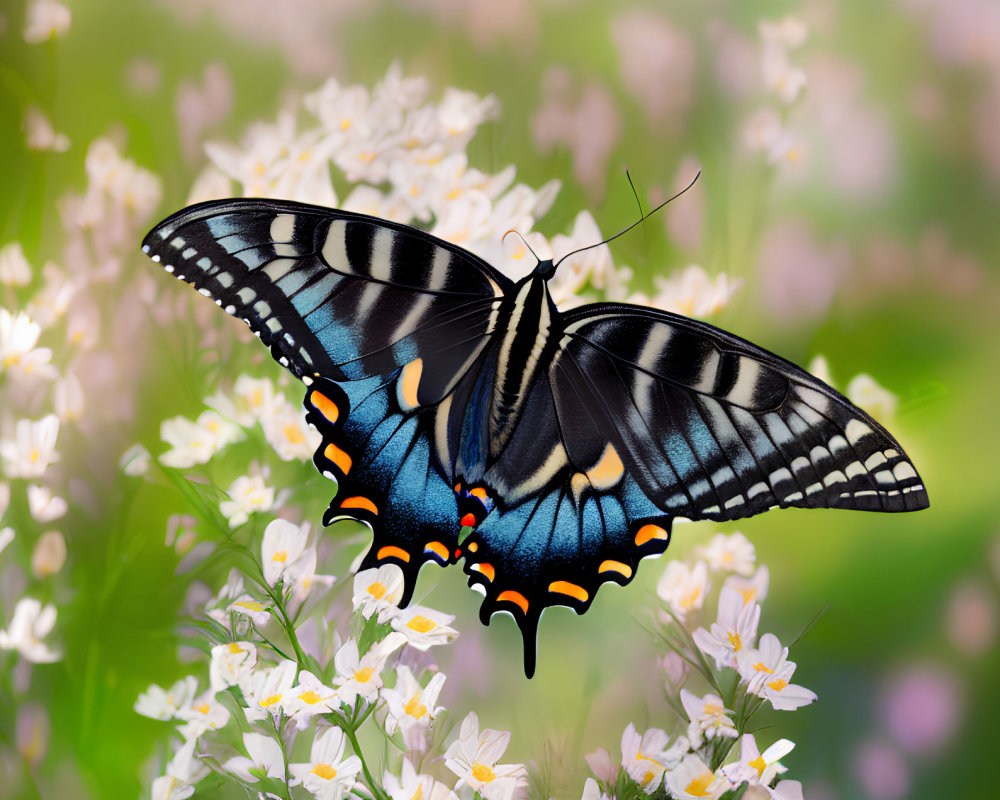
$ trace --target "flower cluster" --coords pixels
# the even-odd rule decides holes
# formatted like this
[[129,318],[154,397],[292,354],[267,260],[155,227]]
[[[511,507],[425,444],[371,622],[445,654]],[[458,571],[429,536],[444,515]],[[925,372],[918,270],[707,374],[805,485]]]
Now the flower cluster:
[[[656,590],[663,605],[659,610],[659,634],[669,650],[663,659],[667,700],[677,713],[682,732],[672,738],[665,729],[653,728],[641,733],[631,723],[622,735],[620,769],[603,749],[587,757],[598,780],[588,779],[583,800],[629,796],[629,784],[635,784],[650,796],[662,790],[671,798],[718,798],[743,786],[747,796],[802,800],[801,783],[775,779],[787,770],[779,761],[795,747],[788,739],[779,739],[761,750],[749,722],[766,703],[776,710],[793,710],[816,701],[815,693],[791,681],[797,666],[788,659],[788,650],[772,632],[757,636],[762,604],[768,593],[769,575],[766,565],[756,565],[755,548],[742,533],[718,534],[695,554],[694,561],[669,561]],[[721,577],[714,621],[704,625],[707,600],[714,595],[712,576]],[[684,685],[697,677],[710,690],[702,695]]]
[[[353,586],[353,612],[338,620],[328,613],[333,576],[316,573],[318,553],[308,523],[301,526],[276,518],[265,528],[258,554],[243,553],[254,567],[246,574],[234,569],[225,585],[204,607],[204,629],[210,640],[207,686],[191,674],[165,689],[154,684],[136,700],[135,711],[155,719],[175,722],[181,743],[151,788],[154,799],[190,797],[199,782],[214,772],[263,795],[301,786],[317,798],[337,800],[359,789],[376,798],[410,799],[419,788],[439,800],[457,800],[457,793],[467,786],[488,800],[510,800],[521,795],[527,783],[524,765],[498,763],[511,734],[480,728],[475,713],[468,714],[455,738],[440,756],[457,778],[452,788],[417,769],[442,739],[439,721],[448,717],[438,699],[446,680],[427,652],[458,637],[450,616],[416,604],[400,610],[402,571],[390,565],[357,573]],[[364,726],[378,729],[397,756],[391,759],[399,768],[373,774],[370,756],[359,746],[358,731]],[[336,622],[347,622],[347,636],[336,629]],[[318,615],[308,609],[322,605]]]

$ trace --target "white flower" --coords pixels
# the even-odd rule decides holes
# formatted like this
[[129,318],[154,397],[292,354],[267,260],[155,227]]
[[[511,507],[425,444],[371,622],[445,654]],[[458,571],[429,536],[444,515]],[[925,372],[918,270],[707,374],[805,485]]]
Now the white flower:
[[275,504],[275,489],[264,484],[265,477],[262,473],[246,476],[239,476],[226,491],[230,499],[220,503],[220,511],[227,519],[231,528],[237,527],[247,522],[251,513],[271,511]]
[[271,668],[258,668],[252,675],[249,692],[244,691],[244,697],[247,703],[246,718],[251,722],[263,719],[269,714],[276,717],[282,712],[293,687],[297,666],[295,662],[290,660],[283,660]]
[[722,310],[742,284],[740,279],[732,281],[724,274],[717,275],[713,281],[701,267],[691,264],[679,273],[674,274],[669,277],[656,276],[653,281],[657,291],[650,304],[667,311],[687,316],[702,317],[709,316]]
[[65,134],[56,132],[42,110],[36,106],[31,106],[25,111],[24,127],[27,138],[26,146],[30,150],[64,152],[70,148],[70,141]]
[[744,604],[761,603],[766,599],[769,587],[769,571],[766,565],[761,565],[750,578],[733,575],[727,577],[722,587],[736,589],[741,595]]
[[674,798],[685,800],[689,798],[711,798],[715,800],[730,789],[730,784],[721,773],[713,773],[697,755],[691,754],[686,756],[678,767],[666,773],[666,782]]
[[54,0],[31,0],[27,8],[25,26],[23,34],[26,42],[33,44],[41,43],[64,34],[70,27],[72,15],[70,9],[65,5]]
[[895,413],[898,401],[896,396],[877,383],[871,376],[863,373],[852,378],[847,387],[846,394],[851,401],[865,410],[878,420],[885,421],[891,420]]
[[197,691],[198,682],[196,677],[188,676],[178,681],[166,690],[155,684],[151,684],[148,689],[137,698],[133,708],[139,714],[158,720],[167,720],[176,718],[181,708],[187,707],[192,703]]
[[735,573],[749,577],[753,572],[756,558],[754,545],[740,532],[735,532],[729,535],[722,533],[716,534],[706,547],[701,548],[700,553],[712,569]]
[[216,699],[214,690],[208,689],[192,701],[188,706],[179,708],[176,717],[187,722],[177,730],[187,740],[196,739],[209,730],[216,730],[224,727],[230,719],[230,713],[226,707]]
[[61,533],[57,531],[47,531],[38,539],[32,553],[31,566],[33,575],[40,580],[57,573],[61,570],[65,562],[67,551],[65,540]]
[[158,777],[153,780],[151,788],[151,800],[185,800],[194,794],[195,787],[171,775],[167,774]]
[[261,419],[261,426],[267,441],[275,451],[279,458],[285,461],[297,460],[305,462],[310,461],[314,453],[321,443],[321,435],[305,422],[305,410],[286,401],[276,405],[272,412]]
[[665,731],[655,728],[649,729],[640,736],[637,731],[634,724],[630,723],[623,733],[621,741],[622,765],[631,778],[648,794],[653,794],[659,787],[665,770],[675,768],[689,749],[689,741],[684,737],[679,737],[673,745],[669,746],[669,738]]
[[598,782],[589,776],[586,780],[581,800],[612,800],[605,792],[602,792]]
[[[244,594],[238,598],[226,608],[227,612],[235,613],[249,618],[256,627],[261,628],[267,624],[271,613],[268,605],[254,598],[248,594]],[[221,620],[218,615],[213,615],[217,619],[224,623],[225,618],[223,614]]]
[[716,695],[709,693],[700,698],[684,688],[680,693],[681,702],[691,722],[688,731],[688,736],[693,748],[697,749],[700,745],[702,733],[710,740],[716,737],[733,738],[739,736],[734,723],[728,715],[734,712],[725,708],[722,699]]
[[386,732],[391,735],[398,727],[402,733],[406,750],[411,751],[424,751],[427,747],[426,733],[437,714],[445,708],[435,705],[447,677],[442,673],[435,673],[426,687],[422,687],[410,669],[401,665],[397,670],[397,680],[393,689],[383,689],[381,694],[387,705]]
[[160,431],[161,439],[171,445],[171,449],[159,457],[161,463],[169,467],[184,469],[200,464],[207,463],[213,455],[227,445],[242,438],[243,434],[239,427],[212,410],[206,410],[194,422],[183,417],[176,417],[162,421]]
[[239,686],[244,695],[249,691],[252,675],[257,663],[257,653],[256,646],[250,642],[238,641],[212,647],[210,665],[210,684],[214,692],[218,692],[230,686]]
[[6,548],[15,537],[15,533],[13,529],[9,527],[0,528],[0,554]]
[[53,403],[56,412],[61,422],[76,422],[83,418],[85,403],[82,385],[74,372],[69,372],[54,382],[53,389]]
[[816,694],[801,686],[789,683],[796,667],[795,663],[787,660],[788,648],[782,647],[776,636],[769,633],[763,635],[757,648],[743,650],[737,655],[739,674],[747,683],[747,692],[768,699],[776,710],[791,710],[813,702],[817,699]]
[[765,786],[770,796],[774,800],[803,800],[803,792],[801,782],[792,780],[782,780],[773,788]]
[[315,545],[306,549],[305,553],[295,562],[294,569],[287,573],[286,578],[294,581],[290,605],[297,608],[319,587],[329,588],[337,580],[334,575],[319,574],[315,572],[317,557]]
[[48,380],[58,378],[58,373],[50,363],[53,351],[49,348],[36,348],[41,331],[40,325],[32,320],[23,312],[12,313],[0,307],[0,370],[12,372],[16,369],[23,376],[36,375]]
[[399,612],[398,604],[402,597],[405,585],[403,572],[398,565],[387,564],[376,568],[372,568],[358,572],[355,576],[353,584],[353,606],[355,611],[359,611],[365,619],[369,619],[373,613],[378,613],[377,620],[379,624],[385,623]]
[[[285,779],[285,761],[281,746],[274,738],[260,733],[244,732],[243,737],[244,746],[249,757],[240,756],[232,757],[222,764],[223,768],[249,783],[258,782],[261,778],[261,773],[268,778]],[[258,774],[251,774],[250,769],[255,770]]]
[[445,764],[460,779],[454,788],[459,789],[466,785],[487,800],[509,800],[522,794],[527,785],[527,772],[523,764],[512,764],[502,765],[497,763],[507,747],[510,739],[510,733],[487,729],[480,732],[476,712],[470,712],[463,722],[457,740],[450,745],[444,754]]
[[320,800],[340,800],[349,792],[362,765],[358,756],[354,755],[344,758],[344,753],[346,742],[343,731],[335,727],[331,727],[322,732],[318,731],[312,745],[309,762],[289,763],[288,770],[294,777],[294,783],[301,783],[306,790],[312,793]]
[[11,242],[0,249],[0,284],[11,286],[23,286],[29,284],[32,278],[31,268],[24,254],[22,246],[19,242]]
[[32,484],[27,487],[27,497],[31,516],[38,522],[44,524],[55,520],[65,515],[68,509],[68,504],[64,498],[53,495],[48,487]]
[[399,778],[389,772],[384,772],[383,785],[392,800],[458,800],[458,796],[446,785],[429,775],[417,774],[408,757],[404,756],[402,765],[401,774]]
[[62,656],[40,640],[51,632],[55,624],[57,613],[53,605],[47,605],[43,608],[38,600],[26,597],[19,600],[15,607],[11,622],[6,630],[0,630],[0,649],[11,650],[15,649],[28,661],[36,663],[45,663],[57,661]]
[[304,670],[299,673],[298,684],[290,690],[284,704],[285,713],[294,718],[298,729],[302,730],[306,727],[313,716],[339,709],[340,705],[340,699],[336,690],[326,685],[309,671]]
[[125,451],[119,462],[120,467],[126,475],[133,477],[137,477],[147,474],[151,460],[151,455],[147,449],[141,444],[135,444]]
[[[549,289],[555,303],[562,308],[568,308],[582,301],[578,294],[588,283],[596,288],[604,288],[614,267],[610,249],[607,244],[599,244],[602,240],[601,232],[589,211],[581,211],[575,219],[573,230],[569,236],[558,234],[552,238],[551,245],[553,259],[556,263],[565,258],[559,265],[555,275],[549,282]],[[571,256],[567,254],[582,248],[588,248]]]
[[751,785],[761,784],[768,786],[777,774],[785,772],[786,768],[777,762],[794,748],[795,744],[786,739],[780,739],[761,753],[752,734],[747,733],[742,736],[740,742],[740,756],[738,762],[721,768],[728,780],[735,784],[747,783]]
[[352,638],[339,648],[334,659],[336,674],[333,681],[338,688],[338,692],[342,702],[350,706],[354,705],[358,696],[368,702],[374,702],[383,684],[381,673],[384,669],[389,656],[406,642],[406,637],[393,631],[383,640],[372,646],[364,656],[360,656],[357,641]]
[[702,652],[714,658],[717,669],[737,667],[737,655],[745,648],[753,647],[756,641],[761,606],[753,602],[744,604],[742,594],[735,588],[725,585],[719,594],[718,621],[712,624],[709,632],[699,627],[693,634],[694,642]]
[[687,612],[702,608],[709,584],[707,567],[703,561],[698,561],[692,569],[685,562],[671,561],[657,585],[657,592],[660,598],[669,605],[673,612],[683,621]]
[[[287,584],[292,584],[304,566],[308,568],[308,561],[306,557],[310,549],[309,542],[310,523],[306,522],[299,526],[280,518],[269,523],[265,530],[261,545],[262,567],[265,580],[271,586],[275,586],[281,579]],[[315,558],[311,564],[315,568]]]
[[458,631],[448,625],[454,620],[454,615],[445,614],[423,606],[411,605],[392,619],[390,623],[394,629],[405,635],[408,644],[417,649],[424,651],[435,645],[446,644],[458,636]]

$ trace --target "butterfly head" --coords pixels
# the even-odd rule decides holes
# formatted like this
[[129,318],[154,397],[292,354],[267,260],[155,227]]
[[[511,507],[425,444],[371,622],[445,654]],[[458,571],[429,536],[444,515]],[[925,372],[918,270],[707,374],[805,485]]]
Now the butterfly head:
[[556,266],[551,258],[544,260],[540,260],[532,273],[532,277],[536,277],[548,281],[555,273]]

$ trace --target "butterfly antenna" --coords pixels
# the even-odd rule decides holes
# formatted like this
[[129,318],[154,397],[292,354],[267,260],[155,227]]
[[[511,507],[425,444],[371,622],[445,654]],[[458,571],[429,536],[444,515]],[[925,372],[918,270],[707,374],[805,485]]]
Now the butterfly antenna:
[[[701,172],[700,169],[690,183],[684,188],[658,205],[649,212],[641,215],[640,219],[630,225],[616,234],[602,241],[578,249],[564,255],[555,263],[554,267],[558,267],[561,262],[573,255],[603,245],[605,245],[627,233],[687,191],[695,184],[700,176]],[[628,182],[632,185],[630,176]],[[636,191],[633,184],[633,191]],[[638,201],[638,194],[636,198]]]
[[640,220],[645,217],[643,210],[641,201],[633,182],[628,168],[626,168],[625,173],[631,189],[638,206],[640,214]]
[[503,243],[508,235],[513,234],[520,238],[525,246],[539,264],[541,261],[524,236],[514,229],[510,229],[502,236],[501,242]]

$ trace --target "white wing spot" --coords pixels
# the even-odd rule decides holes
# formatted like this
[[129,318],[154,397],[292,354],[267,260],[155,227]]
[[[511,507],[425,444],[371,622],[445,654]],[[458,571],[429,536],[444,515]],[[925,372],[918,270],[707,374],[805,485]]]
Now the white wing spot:
[[870,471],[879,466],[886,463],[887,460],[881,452],[876,452],[871,455],[864,463],[865,468]]
[[284,243],[291,242],[294,236],[295,216],[291,214],[277,214],[271,222],[269,233],[272,240],[277,243]]
[[859,461],[855,461],[848,465],[847,466],[844,471],[846,475],[849,479],[853,477],[862,476],[866,475],[868,473]]
[[185,259],[189,259],[197,253],[196,249],[192,247],[189,247],[183,251],[181,255]]
[[894,468],[893,472],[896,478],[901,481],[903,480],[914,479],[918,477],[917,473],[910,463],[905,461],[900,463]]
[[846,426],[845,433],[848,442],[853,445],[858,443],[864,437],[873,433],[872,429],[862,421],[856,418],[850,420]]

